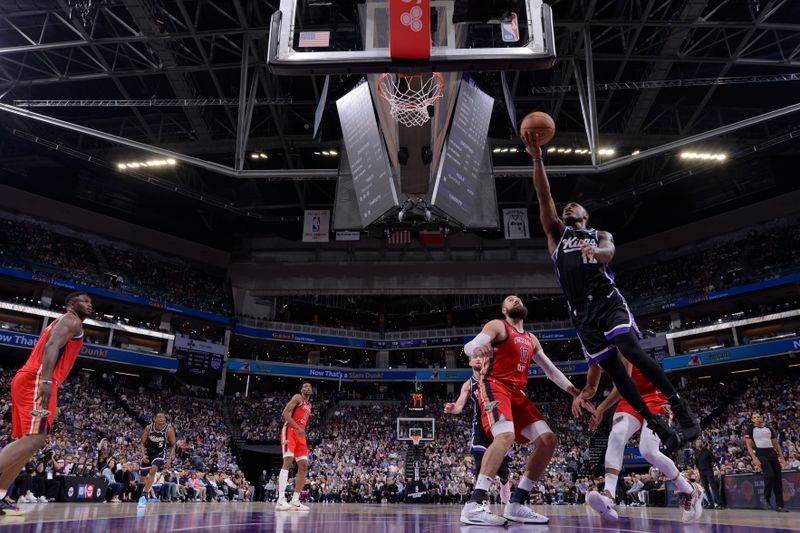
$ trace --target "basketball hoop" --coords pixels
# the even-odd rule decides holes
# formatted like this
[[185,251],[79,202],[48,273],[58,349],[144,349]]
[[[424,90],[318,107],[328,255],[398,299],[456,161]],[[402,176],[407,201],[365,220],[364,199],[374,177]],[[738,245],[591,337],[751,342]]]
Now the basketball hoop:
[[392,117],[398,122],[408,127],[420,126],[428,122],[430,118],[427,107],[433,104],[435,100],[442,96],[445,84],[443,76],[439,73],[434,72],[429,76],[421,74],[413,75],[397,74],[381,74],[377,84],[379,94],[389,103]]
[[422,434],[416,434],[414,435],[410,435],[410,440],[411,438],[412,443],[415,447],[419,446],[422,438]]

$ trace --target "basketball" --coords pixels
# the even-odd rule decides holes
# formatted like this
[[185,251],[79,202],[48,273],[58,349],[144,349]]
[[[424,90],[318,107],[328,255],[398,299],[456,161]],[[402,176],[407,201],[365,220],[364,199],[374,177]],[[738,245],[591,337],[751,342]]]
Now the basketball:
[[530,113],[524,117],[520,127],[520,136],[532,130],[537,136],[539,146],[545,145],[551,141],[555,133],[555,125],[553,120],[548,114],[538,111]]

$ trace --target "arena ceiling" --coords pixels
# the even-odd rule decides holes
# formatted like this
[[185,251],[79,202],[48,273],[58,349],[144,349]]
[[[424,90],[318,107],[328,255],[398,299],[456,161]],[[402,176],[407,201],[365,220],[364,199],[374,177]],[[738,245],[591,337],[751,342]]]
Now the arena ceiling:
[[[21,106],[37,113],[229,166],[237,164],[237,148],[245,170],[271,170],[268,178],[233,178],[187,164],[159,170],[117,171],[117,162],[148,159],[146,155],[113,143],[7,113],[1,113],[0,175],[5,183],[123,219],[230,249],[233,235],[251,233],[299,237],[302,209],[332,207],[336,184],[328,177],[339,161],[314,152],[340,148],[341,134],[333,102],[355,85],[359,77],[333,76],[320,139],[312,138],[314,113],[324,78],[271,76],[264,61],[269,20],[278,3],[259,0],[98,0],[91,11],[83,12],[88,0],[6,0],[0,3],[0,103]],[[551,71],[507,72],[519,116],[539,108],[556,118],[558,147],[586,147],[586,134],[576,79],[593,82],[600,142],[621,157],[799,103],[800,85],[800,2],[785,0],[553,0],[558,60]],[[691,145],[687,148],[729,154],[727,163],[686,162],[673,150],[608,172],[552,175],[556,200],[576,199],[587,204],[603,224],[630,239],[797,188],[799,113],[790,113]],[[524,154],[509,152],[494,155],[499,207],[536,207]],[[498,96],[490,130],[492,147],[520,147],[510,127],[502,101],[499,74],[475,74],[482,88]],[[255,81],[254,106],[249,130],[238,128],[251,81],[241,77],[243,64]],[[549,165],[589,164],[584,155],[549,153]],[[268,158],[251,159],[252,152],[267,154]],[[99,100],[78,106],[75,100]]]

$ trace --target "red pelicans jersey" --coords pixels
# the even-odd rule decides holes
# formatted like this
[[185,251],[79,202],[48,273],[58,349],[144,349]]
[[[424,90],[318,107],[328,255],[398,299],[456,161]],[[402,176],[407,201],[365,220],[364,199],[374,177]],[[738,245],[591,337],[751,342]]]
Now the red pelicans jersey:
[[[311,414],[311,403],[303,399],[301,403],[294,408],[292,415],[292,419],[305,431]],[[290,429],[294,429],[291,425]]]
[[493,343],[495,351],[484,368],[484,376],[493,379],[520,390],[525,390],[528,380],[528,374],[533,355],[536,351],[541,351],[541,346],[537,338],[528,332],[520,333],[513,327],[505,321],[503,321],[506,331],[506,339]]
[[[69,374],[82,347],[84,338],[82,330],[81,333],[68,341],[59,351],[56,363],[54,367],[53,376],[54,385],[57,386],[62,384]],[[28,372],[36,374],[38,376],[41,372],[44,350],[53,329],[60,320],[71,313],[63,315],[51,323],[40,336],[30,355],[28,360],[18,372]]]
[[666,398],[661,391],[660,391],[643,375],[637,367],[633,367],[631,375],[631,378],[645,401],[649,403],[652,402],[657,402],[663,400],[663,403],[668,403]]

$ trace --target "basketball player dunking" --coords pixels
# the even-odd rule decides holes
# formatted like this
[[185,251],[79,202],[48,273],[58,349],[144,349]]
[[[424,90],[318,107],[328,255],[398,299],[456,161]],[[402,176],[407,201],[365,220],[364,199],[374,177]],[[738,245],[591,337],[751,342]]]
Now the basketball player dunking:
[[[602,421],[604,413],[617,402],[619,403],[614,413],[612,427],[605,456],[605,490],[601,493],[594,491],[587,493],[586,503],[602,516],[616,521],[618,515],[614,508],[617,483],[623,461],[626,444],[635,433],[641,430],[639,444],[639,449],[643,457],[674,483],[681,497],[682,521],[688,523],[697,521],[702,514],[702,499],[704,491],[700,485],[687,481],[672,460],[660,452],[660,440],[649,427],[643,427],[643,417],[634,410],[626,400],[621,400],[618,390],[615,386],[611,392],[597,407],[589,422],[589,429],[594,432]],[[622,361],[632,378],[650,411],[658,415],[666,415],[667,398],[644,377],[640,371],[623,358]],[[588,400],[595,396],[601,376],[601,369],[597,364],[589,367],[587,382],[578,398]],[[580,416],[581,407],[577,399],[572,410],[575,417]]]
[[[306,427],[311,414],[311,405],[309,401],[313,391],[311,383],[306,382],[301,385],[300,394],[295,394],[284,408],[282,415],[285,421],[281,433],[281,444],[283,456],[283,464],[279,476],[278,499],[275,510],[306,511],[310,508],[300,503],[300,494],[305,483],[305,478],[308,466],[308,447],[306,437]],[[297,463],[297,472],[292,500],[287,503],[285,493],[288,482],[289,471],[293,461]]]
[[589,215],[583,207],[573,202],[567,204],[559,218],[550,190],[549,183],[542,160],[542,152],[533,129],[526,131],[521,138],[533,160],[533,182],[540,208],[540,221],[547,236],[548,246],[562,290],[566,298],[570,316],[590,365],[599,364],[611,378],[621,394],[657,435],[668,450],[673,450],[680,446],[681,438],[670,428],[665,419],[650,412],[621,361],[620,352],[652,383],[666,396],[681,430],[683,441],[692,441],[700,435],[699,423],[686,402],[678,394],[661,367],[644,352],[639,344],[638,328],[625,300],[615,285],[614,277],[608,266],[614,256],[615,248],[612,234],[587,227]]
[[165,413],[159,412],[155,417],[153,422],[145,427],[140,445],[142,456],[140,475],[146,476],[145,485],[140,500],[140,504],[146,503],[158,471],[169,468],[174,457],[177,443],[174,429],[169,422]]
[[[480,472],[484,454],[491,441],[483,427],[479,405],[479,385],[484,359],[472,356],[469,360],[469,364],[473,371],[473,376],[463,383],[458,399],[453,403],[447,403],[444,407],[445,414],[457,415],[462,412],[469,399],[473,406],[473,416],[470,443],[470,450],[474,460],[474,467],[476,477]],[[498,471],[498,476],[501,484],[500,497],[502,505],[510,502],[511,490],[509,463],[512,453],[510,449],[503,459]]]
[[[550,460],[557,444],[557,439],[537,408],[525,395],[529,369],[532,359],[540,366],[550,380],[574,397],[580,393],[545,354],[537,338],[524,330],[523,321],[529,311],[517,296],[511,295],[504,299],[501,309],[505,319],[489,321],[474,339],[465,345],[464,351],[470,357],[483,359],[478,399],[484,429],[492,441],[486,450],[472,496],[461,512],[461,523],[480,525],[504,525],[509,521],[531,524],[546,524],[550,520],[525,506],[534,482],[542,475]],[[534,443],[534,452],[528,457],[524,473],[501,517],[493,514],[486,503],[487,493],[505,456],[516,440],[519,444]],[[594,411],[593,406],[581,399],[576,402],[585,410]]]
[[7,515],[23,515],[22,511],[5,501],[7,490],[34,453],[44,445],[53,421],[53,414],[56,410],[58,389],[67,377],[83,345],[83,320],[93,313],[91,298],[85,292],[75,292],[68,295],[65,300],[67,312],[48,326],[39,338],[24,366],[17,372],[11,384],[12,422],[13,429],[12,436],[16,440],[4,447],[0,454],[0,513]]

